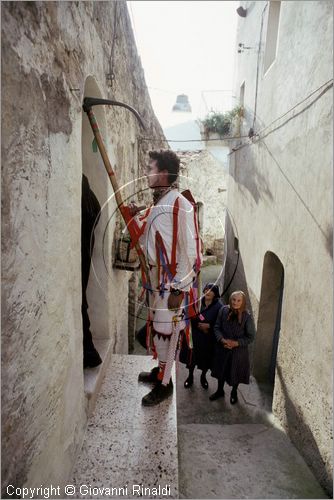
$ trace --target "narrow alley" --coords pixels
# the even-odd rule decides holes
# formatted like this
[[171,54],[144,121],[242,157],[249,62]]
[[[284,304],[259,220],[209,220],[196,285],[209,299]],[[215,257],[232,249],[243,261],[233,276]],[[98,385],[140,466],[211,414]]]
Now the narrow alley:
[[1,1],[2,91],[2,260],[1,499],[137,499],[246,499],[333,498],[333,3],[329,1],[122,0]]
[[[239,391],[239,404],[230,406],[228,388],[224,400],[211,402],[208,397],[216,388],[217,381],[209,376],[209,389],[204,391],[199,382],[199,372],[195,373],[195,384],[189,389],[185,389],[183,383],[187,376],[187,369],[180,362],[177,366],[176,387],[172,401],[168,400],[153,408],[141,407],[141,399],[148,389],[147,385],[138,383],[137,376],[140,371],[150,369],[156,364],[136,341],[135,355],[113,355],[98,397],[98,405],[89,423],[83,447],[75,469],[72,482],[76,489],[77,498],[111,498],[118,494],[121,498],[132,498],[139,496],[146,498],[226,499],[239,498],[328,498],[301,456],[271,413],[272,387],[258,384],[252,376],[250,386],[240,386]],[[203,281],[215,281],[220,270],[218,265],[203,267]],[[135,488],[139,485],[148,488],[137,495]],[[166,497],[166,488],[170,487],[170,492]],[[114,488],[111,494],[107,488]]]

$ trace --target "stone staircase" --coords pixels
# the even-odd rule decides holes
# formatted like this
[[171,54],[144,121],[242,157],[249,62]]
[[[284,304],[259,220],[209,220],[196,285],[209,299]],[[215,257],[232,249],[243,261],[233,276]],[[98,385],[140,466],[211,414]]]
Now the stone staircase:
[[272,416],[270,396],[260,388],[253,377],[249,386],[240,386],[238,405],[230,406],[228,387],[224,399],[210,403],[208,396],[216,389],[216,381],[209,376],[209,391],[204,391],[199,382],[199,371],[195,371],[195,385],[190,389],[184,389],[183,383],[187,375],[184,365],[179,365],[172,378],[176,381],[173,397],[155,407],[143,407],[140,400],[150,389],[149,385],[138,383],[138,372],[151,370],[156,364],[148,355],[111,355],[109,343],[101,343],[98,347],[104,363],[97,368],[85,371],[85,387],[90,415],[83,446],[68,484],[72,484],[75,490],[65,497],[70,498],[100,499],[105,498],[228,498],[328,498],[299,453]]
[[[176,408],[176,398],[175,391],[172,397],[155,407],[143,407],[140,400],[150,389],[149,385],[139,383],[137,379],[140,371],[150,371],[156,364],[149,356],[121,355],[111,354],[98,397],[98,403],[89,420],[83,446],[70,481],[75,487],[75,494],[70,498],[134,498],[138,497],[151,498],[178,498],[178,458]],[[99,386],[99,380],[93,380],[93,374],[89,374],[91,391],[89,398],[91,411],[96,397],[93,390]]]
[[271,412],[271,393],[268,386],[259,385],[252,376],[249,385],[241,384],[238,390],[239,404],[231,405],[229,400],[231,388],[226,385],[224,398],[212,402],[207,398],[217,389],[217,381],[208,375],[209,390],[204,390],[200,384],[200,370],[195,370],[194,385],[189,389],[185,389],[182,384],[189,374],[184,365],[180,365],[177,372],[177,405],[179,464],[179,498],[204,499],[259,499],[328,498],[302,457],[279,424]]

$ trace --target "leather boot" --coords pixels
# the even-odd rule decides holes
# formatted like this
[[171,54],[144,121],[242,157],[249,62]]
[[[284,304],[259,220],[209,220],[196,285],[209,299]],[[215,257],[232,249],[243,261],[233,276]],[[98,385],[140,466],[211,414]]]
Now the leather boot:
[[160,403],[172,395],[173,391],[173,384],[171,379],[167,386],[165,386],[160,383],[156,385],[155,386],[152,390],[151,392],[150,392],[142,398],[142,405],[145,406],[154,406]]
[[206,377],[206,373],[203,373],[203,371],[200,378],[200,382],[202,386],[204,389],[208,389],[208,383]]
[[224,381],[220,380],[218,380],[218,387],[216,392],[209,397],[210,400],[213,401],[218,399],[224,397],[225,393],[223,388],[224,386]]
[[184,385],[185,388],[190,388],[193,384],[193,373],[190,372],[188,378],[185,380]]
[[218,390],[210,396],[209,399],[212,401],[216,400],[220,398],[224,397],[225,393],[224,394],[224,390],[220,391]]
[[237,403],[238,401],[237,388],[235,387],[234,386],[231,392],[230,399],[230,403],[233,405]]
[[148,383],[156,383],[158,380],[159,367],[155,367],[149,372],[143,372],[139,373],[138,380],[139,382]]

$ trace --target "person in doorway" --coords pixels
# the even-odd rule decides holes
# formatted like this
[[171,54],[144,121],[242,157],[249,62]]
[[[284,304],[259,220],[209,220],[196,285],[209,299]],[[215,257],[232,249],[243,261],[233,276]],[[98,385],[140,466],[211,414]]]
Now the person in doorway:
[[207,371],[212,368],[215,340],[214,331],[214,327],[217,317],[219,311],[223,305],[220,301],[219,287],[212,283],[208,283],[204,286],[200,312],[191,320],[192,330],[193,350],[188,349],[186,343],[183,343],[180,355],[180,361],[186,364],[189,371],[188,377],[184,383],[184,388],[190,388],[193,384],[193,376],[196,365],[202,371],[200,379],[200,383],[204,389],[208,389],[208,383],[206,377]]
[[92,338],[92,334],[90,330],[90,320],[88,314],[88,305],[86,293],[87,289],[90,271],[91,261],[95,240],[94,234],[94,230],[99,220],[101,207],[93,191],[91,190],[88,179],[85,175],[82,175],[82,188],[81,211],[82,215],[81,234],[81,253],[82,257],[81,261],[82,279],[82,311],[83,333],[83,362],[84,368],[95,367],[102,363],[101,357],[95,347]]
[[[193,205],[173,186],[179,174],[180,160],[173,151],[150,151],[147,169],[148,185],[153,191],[153,204],[138,221],[146,226],[139,240],[150,269],[151,290],[149,292],[149,312],[147,326],[153,355],[158,359],[159,365],[150,372],[139,373],[139,381],[143,382],[154,383],[154,387],[142,400],[143,406],[154,406],[167,398],[173,393],[173,384],[171,378],[171,372],[178,348],[180,332],[184,331],[189,332],[189,307],[193,300],[196,280],[201,264],[201,257],[196,214]],[[136,207],[131,203],[132,214],[136,214]]]
[[216,392],[209,397],[212,402],[224,396],[224,386],[225,380],[232,388],[230,399],[230,403],[235,404],[238,400],[237,388],[240,383],[249,384],[250,368],[248,345],[255,339],[255,328],[253,320],[250,314],[246,309],[246,298],[244,292],[240,291],[236,291],[231,294],[229,301],[229,305],[223,306],[220,310],[214,328],[214,333],[216,338],[215,351],[212,372],[212,376],[218,379],[218,387]]

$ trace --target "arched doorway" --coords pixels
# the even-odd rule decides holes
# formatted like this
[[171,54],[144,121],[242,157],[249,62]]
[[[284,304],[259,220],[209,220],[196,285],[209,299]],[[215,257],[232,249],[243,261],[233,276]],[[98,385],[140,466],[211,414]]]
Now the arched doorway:
[[275,377],[275,371],[279,340],[283,300],[284,280],[284,268],[278,257],[273,253],[268,251],[265,255],[263,267],[261,293],[259,308],[259,313],[257,327],[257,333],[254,347],[253,360],[253,373],[258,382],[263,382],[270,385],[273,389]]
[[[93,143],[94,136],[86,113],[82,112],[82,172],[87,178],[91,189],[95,195],[102,209],[98,222],[95,228],[95,243],[92,256],[87,292],[88,312],[94,344],[100,355],[104,359],[110,340],[109,310],[110,284],[108,277],[108,268],[110,271],[111,254],[111,236],[113,232],[110,223],[107,232],[106,229],[111,211],[110,203],[105,204],[110,196],[111,191],[100,153]],[[96,97],[103,98],[96,81],[92,76],[88,76],[85,83],[84,96]],[[102,136],[106,139],[106,120],[103,106],[95,106],[94,111]]]

